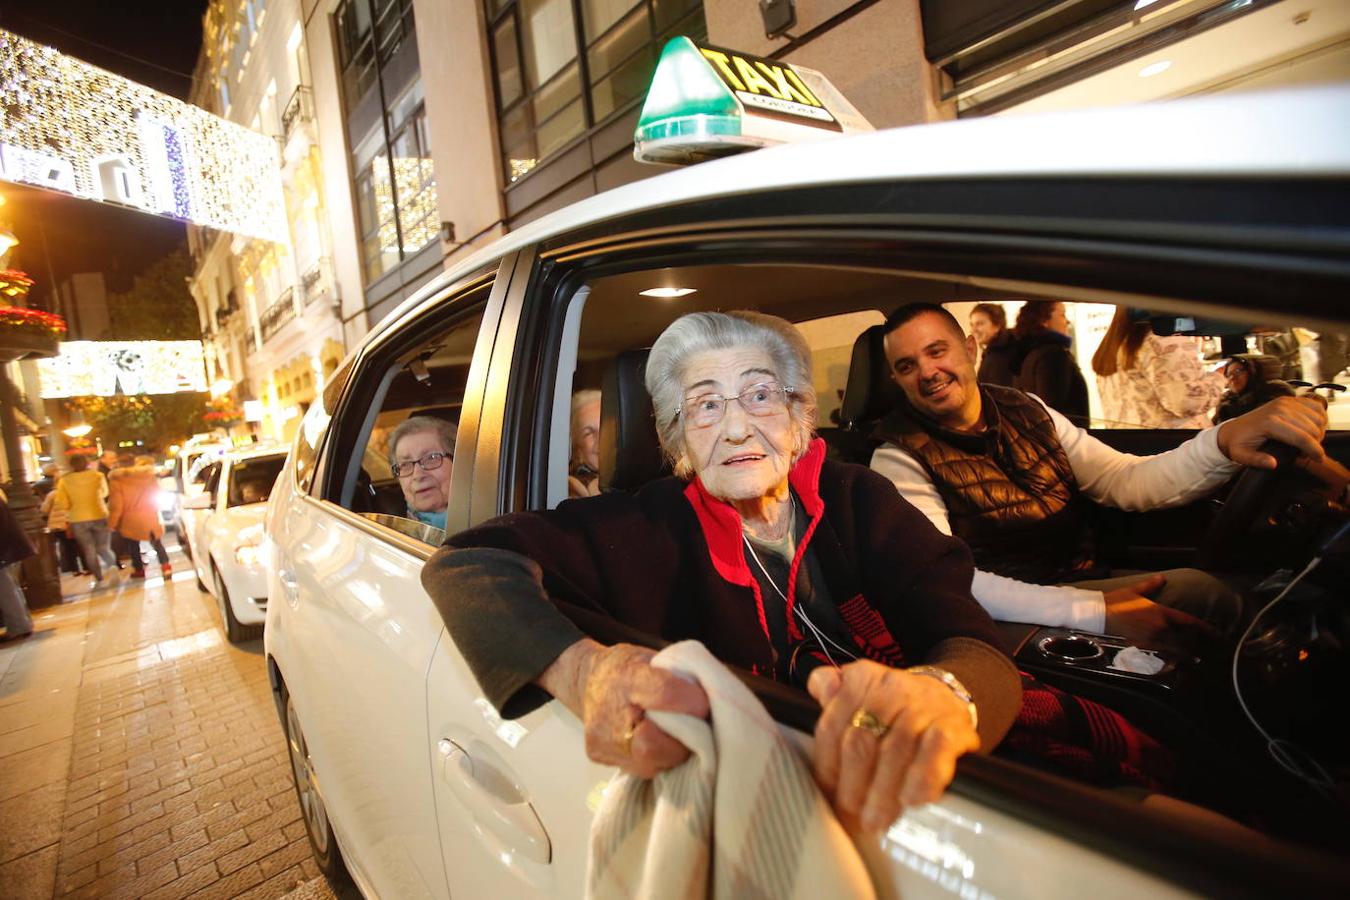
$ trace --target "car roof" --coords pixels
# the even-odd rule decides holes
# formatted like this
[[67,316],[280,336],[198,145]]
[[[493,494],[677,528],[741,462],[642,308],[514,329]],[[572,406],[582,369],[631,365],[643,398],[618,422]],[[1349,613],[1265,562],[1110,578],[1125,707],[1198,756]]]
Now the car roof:
[[1147,104],[1022,116],[1012,115],[925,124],[774,147],[688,167],[597,194],[527,224],[451,267],[410,297],[372,329],[371,339],[384,333],[447,286],[507,254],[564,233],[625,216],[695,201],[775,190],[888,181],[966,178],[1051,177],[1234,176],[1308,178],[1350,175],[1350,86],[1329,86],[1218,95]]

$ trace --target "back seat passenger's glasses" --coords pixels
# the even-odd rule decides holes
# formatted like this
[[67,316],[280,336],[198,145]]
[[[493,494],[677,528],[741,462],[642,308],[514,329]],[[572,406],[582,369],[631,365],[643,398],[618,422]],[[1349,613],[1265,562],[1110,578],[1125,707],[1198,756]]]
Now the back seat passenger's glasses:
[[747,414],[755,416],[767,416],[776,414],[785,410],[787,396],[793,393],[793,388],[781,386],[773,382],[755,384],[732,398],[713,393],[686,398],[682,413],[692,427],[701,428],[713,426],[720,422],[724,416],[727,403],[732,400],[738,401]]
[[424,471],[431,471],[439,468],[450,454],[439,451],[432,451],[415,460],[396,462],[391,463],[391,468],[398,477],[403,478],[412,475],[416,466],[420,466]]

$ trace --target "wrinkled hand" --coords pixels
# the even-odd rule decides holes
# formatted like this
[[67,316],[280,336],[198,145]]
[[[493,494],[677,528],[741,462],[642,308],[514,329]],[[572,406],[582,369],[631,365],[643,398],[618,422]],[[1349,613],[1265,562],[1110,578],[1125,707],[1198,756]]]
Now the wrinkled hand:
[[[815,731],[813,765],[818,783],[841,816],[868,831],[882,831],[898,817],[904,807],[936,801],[954,776],[956,758],[979,747],[979,740],[966,707],[945,684],[931,677],[911,674],[870,661],[856,661],[837,669],[823,666],[812,673],[807,690],[824,707]],[[890,727],[883,738],[850,723],[858,710],[865,710]]]
[[1250,412],[1221,424],[1217,437],[1219,448],[1231,461],[1247,466],[1268,469],[1275,469],[1278,463],[1273,456],[1260,450],[1262,444],[1270,438],[1290,445],[1312,460],[1320,460],[1325,456],[1321,443],[1326,433],[1328,418],[1325,404],[1320,398],[1301,396],[1276,398]]
[[1192,647],[1222,640],[1219,631],[1205,622],[1187,613],[1158,604],[1149,599],[1149,595],[1162,588],[1166,582],[1165,575],[1157,574],[1105,593],[1105,633],[1127,638],[1133,643],[1146,647],[1175,646]]
[[685,761],[690,756],[689,750],[644,717],[647,710],[658,709],[704,718],[709,715],[709,701],[701,687],[668,671],[650,666],[654,651],[633,645],[621,644],[610,647],[598,647],[588,659],[582,710],[586,750],[589,758],[602,764],[617,766],[625,772],[646,779]]

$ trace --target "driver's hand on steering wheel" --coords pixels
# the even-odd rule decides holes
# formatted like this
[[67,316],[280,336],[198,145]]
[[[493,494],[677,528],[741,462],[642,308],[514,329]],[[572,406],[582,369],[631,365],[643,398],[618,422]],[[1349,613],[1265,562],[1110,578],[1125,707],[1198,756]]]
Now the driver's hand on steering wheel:
[[1265,469],[1277,468],[1277,459],[1260,449],[1267,440],[1275,440],[1288,445],[1313,460],[1321,460],[1325,455],[1322,446],[1328,423],[1325,400],[1310,396],[1276,398],[1250,412],[1220,424],[1217,437],[1219,449],[1233,462],[1246,466]]
[[1129,639],[1134,644],[1148,648],[1172,647],[1194,652],[1219,643],[1223,638],[1217,629],[1195,616],[1154,602],[1147,595],[1161,589],[1166,582],[1165,575],[1156,574],[1105,593],[1105,633]]

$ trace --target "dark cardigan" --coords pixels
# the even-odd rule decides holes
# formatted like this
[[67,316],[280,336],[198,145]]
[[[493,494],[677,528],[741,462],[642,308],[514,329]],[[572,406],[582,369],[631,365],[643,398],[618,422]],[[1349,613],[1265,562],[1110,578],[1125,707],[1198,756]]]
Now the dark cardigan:
[[1085,427],[1089,424],[1089,399],[1086,381],[1070,349],[1072,342],[1068,336],[1052,331],[1044,330],[1018,339],[1012,354],[1011,363],[1014,376],[1011,386],[1039,397],[1051,407],[1066,416],[1075,424]]
[[[634,495],[613,494],[562,503],[557,510],[511,514],[451,537],[424,569],[423,582],[488,699],[508,716],[522,715],[545,699],[530,683],[582,634],[546,600],[554,600],[602,614],[666,640],[699,639],[726,663],[771,675],[773,658],[762,598],[744,557],[739,516],[731,506],[708,495],[700,483],[667,478],[647,485]],[[998,645],[995,626],[969,593],[973,570],[969,549],[958,540],[942,535],[883,478],[865,467],[826,461],[823,442],[816,441],[790,473],[790,482],[810,520],[791,570],[794,579],[808,546],[863,655],[897,664],[934,663],[950,670],[972,691],[979,709],[982,746],[996,745],[1018,712],[1020,684],[1016,670]]]

